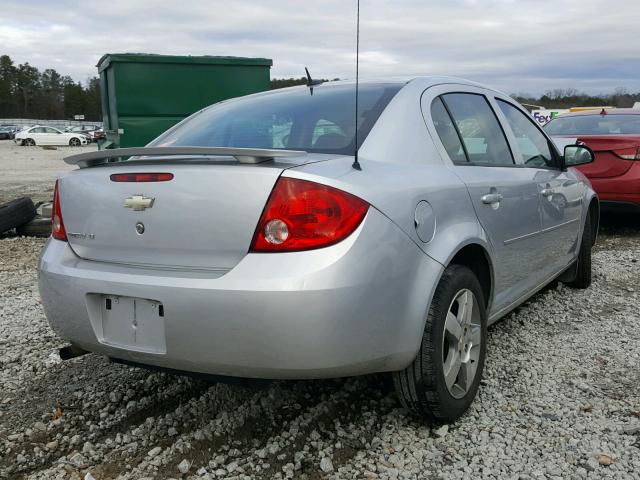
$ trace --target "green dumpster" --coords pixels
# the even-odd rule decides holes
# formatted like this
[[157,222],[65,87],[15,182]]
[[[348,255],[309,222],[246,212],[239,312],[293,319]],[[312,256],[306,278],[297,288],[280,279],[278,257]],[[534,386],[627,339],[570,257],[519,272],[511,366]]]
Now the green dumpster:
[[203,107],[230,98],[268,90],[270,86],[270,75],[271,59],[254,58],[202,56],[172,56],[148,54],[105,54],[97,65],[100,76],[103,118],[106,140],[99,148],[109,148],[143,146],[175,124]]

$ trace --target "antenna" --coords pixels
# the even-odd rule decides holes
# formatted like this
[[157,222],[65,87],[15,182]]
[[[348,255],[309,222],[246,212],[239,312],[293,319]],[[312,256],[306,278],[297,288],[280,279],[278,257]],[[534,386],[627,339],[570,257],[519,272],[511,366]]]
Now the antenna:
[[306,77],[306,82],[307,88],[308,86],[310,90],[310,94],[313,95],[313,87],[320,84],[324,83],[324,80],[319,79],[321,80],[312,79],[312,78],[307,67],[305,67]]
[[356,40],[356,76],[355,99],[355,144],[354,161],[352,167],[356,170],[361,171],[362,169],[358,159],[358,109],[359,87],[359,29],[360,7],[360,0],[357,0],[357,17]]

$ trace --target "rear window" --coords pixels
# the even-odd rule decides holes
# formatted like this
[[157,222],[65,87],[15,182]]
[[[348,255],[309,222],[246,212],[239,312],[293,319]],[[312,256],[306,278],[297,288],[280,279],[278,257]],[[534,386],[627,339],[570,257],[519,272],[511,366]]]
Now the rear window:
[[[194,146],[240,148],[261,148],[291,150],[303,150],[316,153],[352,154],[355,148],[355,85],[322,85],[314,87],[312,95],[309,88],[276,91],[265,94],[231,100],[216,104],[194,115],[151,142],[149,146]],[[386,106],[403,85],[399,84],[366,84],[359,87],[358,122],[358,142],[360,146]]]
[[542,128],[550,135],[609,135],[632,134],[640,134],[640,115],[628,114],[609,114],[605,115],[587,115],[564,117],[558,117],[552,120]]

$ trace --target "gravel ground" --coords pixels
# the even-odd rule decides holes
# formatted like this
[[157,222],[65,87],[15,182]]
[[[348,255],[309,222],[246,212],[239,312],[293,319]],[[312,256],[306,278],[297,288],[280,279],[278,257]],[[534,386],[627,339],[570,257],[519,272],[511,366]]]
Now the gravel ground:
[[46,150],[40,147],[24,147],[16,145],[12,140],[0,140],[0,204],[5,203],[12,199],[24,196],[30,196],[34,202],[43,201],[51,201],[53,196],[53,186],[56,178],[61,174],[76,168],[63,162],[63,157],[72,154],[92,151],[97,148],[95,144],[89,146],[76,148],[68,147],[55,147],[57,150]]
[[483,385],[469,413],[455,424],[432,429],[403,412],[386,383],[378,377],[308,382],[277,382],[260,389],[208,383],[119,365],[92,354],[60,364],[54,353],[63,343],[48,327],[38,298],[35,265],[43,240],[16,237],[0,239],[0,477],[37,479],[250,478],[389,478],[640,479],[640,337],[638,305],[640,286],[640,222],[626,218],[620,223],[605,226],[594,256],[594,283],[589,290],[579,291],[560,286],[551,287],[489,329],[488,357]]

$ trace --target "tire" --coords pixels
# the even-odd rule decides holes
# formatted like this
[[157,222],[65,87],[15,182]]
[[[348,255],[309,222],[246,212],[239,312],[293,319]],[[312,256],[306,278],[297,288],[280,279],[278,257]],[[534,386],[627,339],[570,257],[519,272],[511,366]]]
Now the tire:
[[[405,370],[392,373],[397,395],[403,406],[432,424],[440,424],[453,422],[466,412],[476,395],[480,382],[485,361],[487,328],[486,304],[480,284],[476,276],[469,268],[454,264],[446,268],[438,285],[429,309],[419,351],[413,362]],[[457,315],[468,319],[470,327],[459,329],[462,334],[457,338],[451,334],[447,318],[450,311],[459,328]],[[464,316],[462,304],[469,300],[470,294],[473,302],[470,316]],[[452,374],[444,376],[448,365]],[[464,378],[466,372],[470,372],[471,380]],[[455,374],[456,357],[459,371]]]
[[26,197],[20,198],[0,206],[0,233],[19,227],[31,221],[36,215],[36,209],[31,199]]
[[570,288],[585,289],[591,285],[592,277],[591,253],[592,249],[591,221],[589,212],[588,211],[585,222],[578,257],[576,261],[576,277],[571,281],[566,283]]
[[69,140],[69,145],[72,147],[78,147],[81,145],[81,141],[77,138],[74,137]]
[[22,145],[25,146],[35,146],[36,144],[34,140],[30,138],[26,138],[28,139],[23,140]]
[[29,222],[18,227],[16,229],[17,234],[22,236],[45,237],[49,237],[51,234],[51,217],[41,217],[37,216]]

